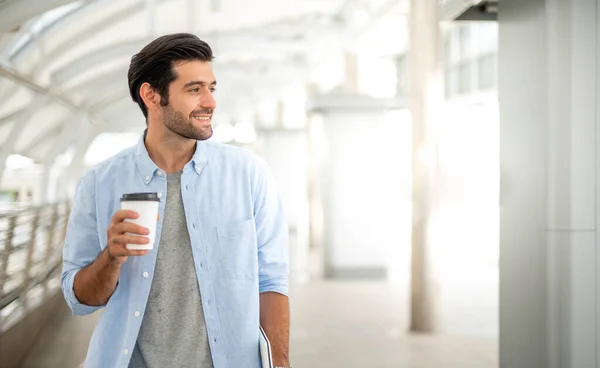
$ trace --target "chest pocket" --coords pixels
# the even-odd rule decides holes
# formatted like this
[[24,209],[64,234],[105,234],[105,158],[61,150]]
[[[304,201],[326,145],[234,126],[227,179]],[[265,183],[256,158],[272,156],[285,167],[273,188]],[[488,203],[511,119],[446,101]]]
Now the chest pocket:
[[217,269],[218,275],[225,278],[246,279],[256,279],[258,276],[258,261],[256,232],[254,219],[229,223],[217,226],[217,235],[219,254],[219,265]]

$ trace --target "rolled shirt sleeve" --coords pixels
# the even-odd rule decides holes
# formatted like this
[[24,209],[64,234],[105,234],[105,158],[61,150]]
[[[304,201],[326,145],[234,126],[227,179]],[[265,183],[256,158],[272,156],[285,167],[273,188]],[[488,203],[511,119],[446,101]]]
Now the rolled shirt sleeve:
[[88,172],[78,182],[68,223],[63,252],[61,287],[66,301],[74,315],[87,315],[103,307],[101,306],[90,306],[80,303],[75,294],[73,288],[75,276],[80,270],[93,262],[101,251],[97,227],[95,196],[95,180],[93,172]]
[[258,246],[259,292],[275,292],[288,296],[289,255],[288,245],[289,237],[287,224],[281,200],[278,193],[275,180],[265,160],[259,159],[257,174],[258,178],[255,188],[254,203],[254,213]]

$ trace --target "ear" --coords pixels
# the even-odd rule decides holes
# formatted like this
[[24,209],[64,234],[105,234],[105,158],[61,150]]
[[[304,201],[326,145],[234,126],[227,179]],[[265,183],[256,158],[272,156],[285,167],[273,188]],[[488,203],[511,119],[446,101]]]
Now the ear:
[[161,99],[159,93],[156,92],[149,83],[145,82],[140,87],[140,96],[147,108],[149,112],[158,110],[160,107],[160,101]]

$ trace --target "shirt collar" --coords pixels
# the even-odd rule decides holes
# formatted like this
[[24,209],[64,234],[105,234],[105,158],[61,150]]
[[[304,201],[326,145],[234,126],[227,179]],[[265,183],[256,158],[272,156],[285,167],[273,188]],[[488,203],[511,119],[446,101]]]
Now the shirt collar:
[[[145,138],[147,134],[147,128],[139,139],[135,151],[135,158],[138,170],[145,184],[149,184],[153,178],[155,173],[159,168],[152,160],[149,155],[145,145]],[[184,169],[191,165],[194,172],[199,176],[208,162],[208,143],[205,141],[197,141],[195,152],[190,163],[186,164]]]

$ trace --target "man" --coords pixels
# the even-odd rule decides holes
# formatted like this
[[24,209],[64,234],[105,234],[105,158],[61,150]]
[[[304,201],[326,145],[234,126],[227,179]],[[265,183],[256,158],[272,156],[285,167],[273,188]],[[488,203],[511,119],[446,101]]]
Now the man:
[[[211,119],[216,106],[213,94],[216,84],[211,64],[213,53],[206,43],[189,34],[175,34],[157,38],[131,59],[128,75],[131,96],[146,117],[147,129],[137,145],[96,166],[83,176],[77,186],[64,247],[62,281],[63,294],[74,314],[83,315],[105,308],[92,337],[85,364],[86,368],[144,367],[259,368],[259,324],[263,327],[271,343],[274,365],[288,367],[289,326],[287,229],[280,201],[269,169],[263,160],[245,150],[207,141],[212,135]],[[148,229],[124,220],[137,218],[137,213],[120,209],[119,200],[123,193],[157,192],[160,200],[155,246],[151,251],[128,250],[124,244],[146,244]]]

